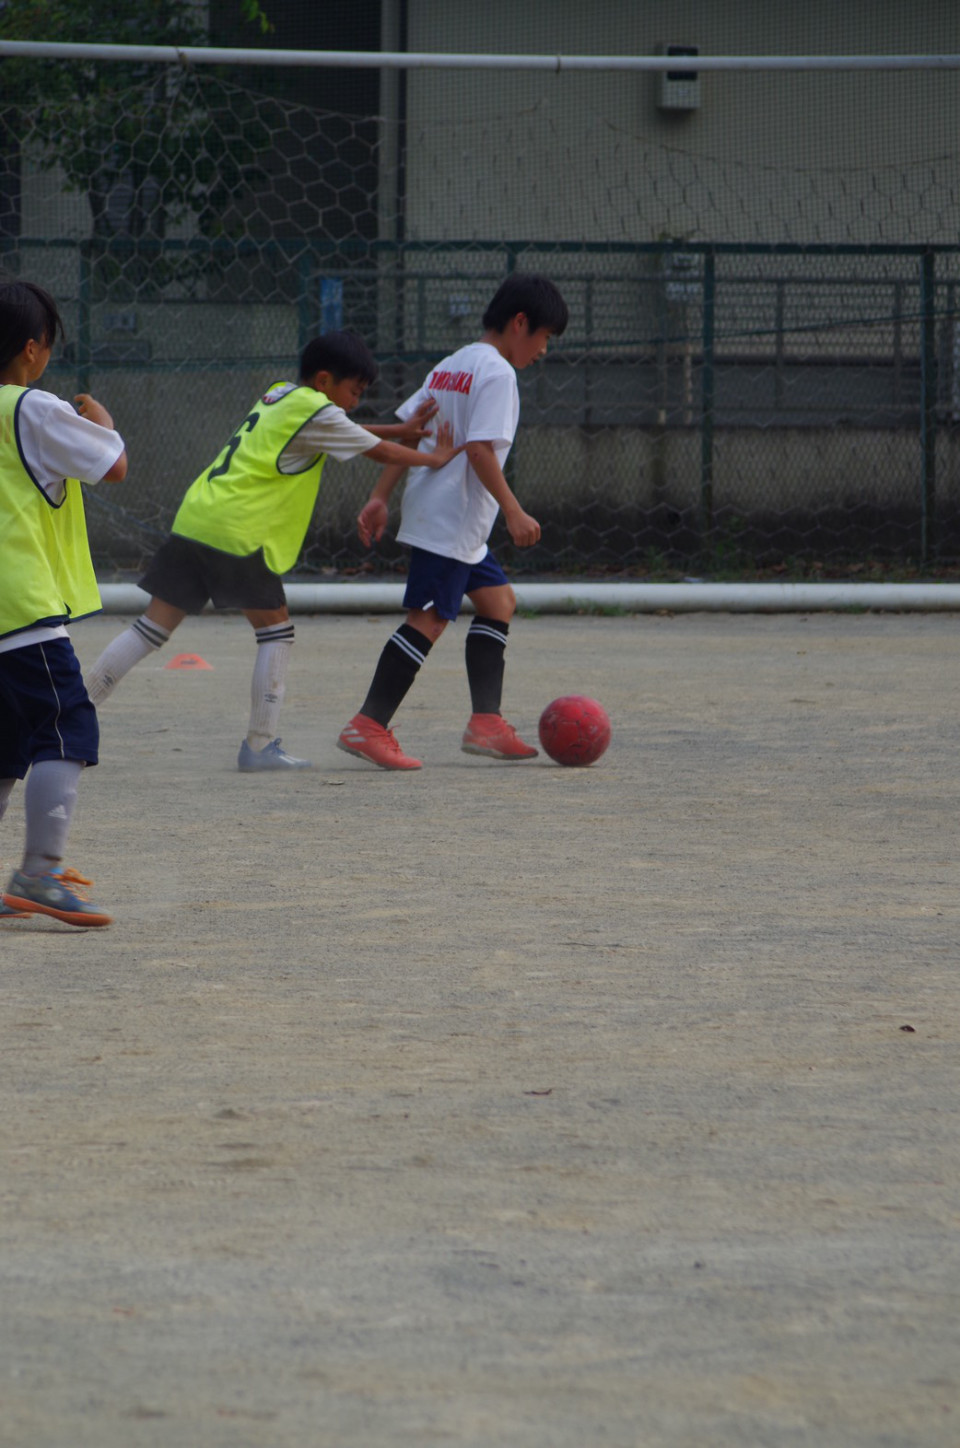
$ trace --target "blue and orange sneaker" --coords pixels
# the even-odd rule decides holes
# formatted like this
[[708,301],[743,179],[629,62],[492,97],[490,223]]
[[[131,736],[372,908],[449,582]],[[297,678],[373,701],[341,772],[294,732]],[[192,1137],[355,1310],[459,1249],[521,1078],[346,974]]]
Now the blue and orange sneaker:
[[2,905],[19,914],[42,914],[78,927],[107,926],[113,918],[88,900],[80,888],[92,886],[92,882],[71,868],[61,868],[38,876],[27,875],[20,871],[14,871],[2,896]]

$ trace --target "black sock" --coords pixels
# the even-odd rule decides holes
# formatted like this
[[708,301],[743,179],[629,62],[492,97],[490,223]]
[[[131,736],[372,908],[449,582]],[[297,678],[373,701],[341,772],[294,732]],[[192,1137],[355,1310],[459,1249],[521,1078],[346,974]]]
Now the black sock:
[[384,645],[366,698],[360,712],[386,728],[409,689],[432,646],[432,641],[405,622]]
[[504,668],[504,656],[509,625],[505,622],[477,615],[473,620],[467,634],[465,646],[465,658],[473,713],[499,714],[501,704]]

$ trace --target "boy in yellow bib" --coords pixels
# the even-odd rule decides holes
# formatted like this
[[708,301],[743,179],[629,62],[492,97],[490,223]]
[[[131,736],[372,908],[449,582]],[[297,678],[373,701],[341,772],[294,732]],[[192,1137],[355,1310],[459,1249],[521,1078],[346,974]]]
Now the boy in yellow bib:
[[294,633],[281,578],[296,563],[315,505],[326,456],[341,461],[362,454],[377,462],[440,468],[455,454],[444,433],[427,448],[416,450],[437,407],[425,405],[404,423],[360,427],[347,417],[378,374],[377,363],[358,335],[338,330],[311,340],[300,357],[299,382],[279,381],[260,397],[210,466],[189,486],[173,522],[171,535],[155,555],[139,585],[152,596],[145,613],[109,644],[94,665],[87,681],[90,697],[99,706],[134,665],[163,645],[188,614],[197,614],[211,599],[215,607],[241,609],[254,630],[257,644],[248,731],[239,751],[238,768],[244,772],[308,768],[309,762],[287,754],[276,735]]
[[86,393],[75,397],[76,407],[34,385],[44,373],[62,326],[55,300],[43,288],[28,282],[0,282],[0,819],[4,814],[17,779],[25,780],[26,841],[20,868],[12,872],[0,903],[0,919],[40,914],[77,926],[107,926],[112,918],[87,899],[83,889],[92,883],[62,863],[83,769],[98,764],[99,733],[96,712],[89,699],[67,629],[68,622],[100,610],[101,603],[89,553],[80,482],[122,481],[128,468],[125,447],[106,409]]

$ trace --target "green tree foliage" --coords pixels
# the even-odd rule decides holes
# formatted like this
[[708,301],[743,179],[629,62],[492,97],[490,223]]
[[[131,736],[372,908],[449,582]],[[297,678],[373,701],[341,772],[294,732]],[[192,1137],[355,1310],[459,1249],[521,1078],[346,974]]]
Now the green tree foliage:
[[[0,63],[3,129],[8,137],[31,137],[38,152],[31,158],[42,167],[61,166],[68,187],[87,194],[94,238],[163,238],[171,224],[193,215],[202,235],[217,236],[225,198],[237,192],[267,146],[269,137],[258,117],[256,102],[241,88],[219,84],[206,67],[150,63],[4,57]],[[0,38],[84,43],[162,45],[183,48],[210,44],[194,0],[60,0],[0,0]],[[267,34],[271,24],[258,0],[236,0],[244,22]]]

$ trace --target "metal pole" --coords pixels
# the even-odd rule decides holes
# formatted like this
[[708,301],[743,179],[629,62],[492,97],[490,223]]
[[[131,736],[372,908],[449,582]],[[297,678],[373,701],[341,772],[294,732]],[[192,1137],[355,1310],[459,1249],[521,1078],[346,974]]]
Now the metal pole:
[[921,258],[921,306],[922,328],[921,377],[921,438],[922,460],[921,504],[921,561],[927,562],[936,544],[936,427],[937,379],[935,287],[935,252],[928,249]]
[[[441,69],[608,72],[664,72],[677,68],[677,57],[664,55],[647,56],[406,52],[329,51],[223,47],[0,40],[0,56],[48,58],[58,60],[102,60],[141,63],[156,62],[187,66],[201,64],[333,68]],[[960,54],[915,54],[697,56],[697,71],[799,71],[960,70]]]
[[700,475],[701,531],[704,544],[709,545],[713,531],[714,430],[715,386],[714,354],[715,336],[715,256],[712,249],[708,249],[704,256],[703,289],[701,402],[701,464]]

